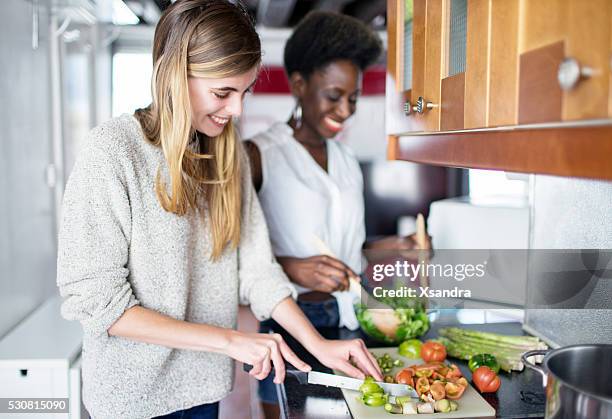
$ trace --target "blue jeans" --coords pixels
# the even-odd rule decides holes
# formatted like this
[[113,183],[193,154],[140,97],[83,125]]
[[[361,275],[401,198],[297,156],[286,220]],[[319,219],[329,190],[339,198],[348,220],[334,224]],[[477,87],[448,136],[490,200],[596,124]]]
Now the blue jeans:
[[[339,323],[339,313],[337,300],[333,297],[329,300],[318,302],[302,301],[298,300],[297,303],[307,317],[315,327],[338,327]],[[258,394],[261,401],[265,403],[278,404],[278,400],[276,391],[276,387],[273,381],[274,378],[272,374],[260,381],[258,387]],[[259,333],[267,333],[275,322],[271,319],[260,323]]]
[[177,411],[163,416],[156,417],[155,419],[217,419],[219,411],[219,402],[214,402],[216,403],[205,404],[193,407],[189,409]]

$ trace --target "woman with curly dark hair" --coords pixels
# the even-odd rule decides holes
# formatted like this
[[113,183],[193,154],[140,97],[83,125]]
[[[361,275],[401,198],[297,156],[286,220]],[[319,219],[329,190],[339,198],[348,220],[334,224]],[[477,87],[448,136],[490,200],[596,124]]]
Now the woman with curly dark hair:
[[[246,142],[252,166],[252,178],[265,214],[275,255],[285,272],[299,291],[298,304],[316,327],[346,327],[354,331],[358,326],[353,307],[355,296],[348,291],[350,277],[361,271],[362,249],[365,239],[363,180],[358,162],[348,147],[332,139],[344,128],[345,122],[354,114],[360,93],[363,71],[378,59],[383,48],[379,37],[363,23],[349,16],[327,12],[312,12],[302,20],[288,40],[284,52],[284,65],[296,104],[287,123],[278,123]],[[278,417],[278,409],[275,389],[270,379],[260,382],[260,397],[267,417]],[[413,248],[412,238],[399,239],[394,237],[377,243],[374,247],[395,248]],[[272,325],[264,321],[260,331],[265,331]],[[322,241],[329,250],[322,255]]]

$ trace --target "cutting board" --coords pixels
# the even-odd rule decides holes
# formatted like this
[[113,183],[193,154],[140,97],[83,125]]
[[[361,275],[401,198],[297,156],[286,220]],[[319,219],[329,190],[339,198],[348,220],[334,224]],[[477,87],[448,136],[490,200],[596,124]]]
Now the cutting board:
[[[456,402],[460,405],[457,411],[446,413],[407,415],[391,414],[385,411],[383,406],[377,407],[368,407],[358,400],[360,393],[356,391],[342,389],[343,394],[353,418],[358,419],[387,419],[396,418],[398,419],[410,417],[421,419],[469,418],[478,418],[495,417],[495,411],[470,384],[466,389],[461,398]],[[390,347],[386,348],[369,348],[370,351],[377,356],[387,353],[394,359],[401,359],[404,363],[404,367],[396,367],[390,374],[394,376],[401,369],[411,365],[424,363],[422,359],[410,359],[400,356],[397,352],[397,347]],[[335,374],[343,374],[338,371],[334,371]]]

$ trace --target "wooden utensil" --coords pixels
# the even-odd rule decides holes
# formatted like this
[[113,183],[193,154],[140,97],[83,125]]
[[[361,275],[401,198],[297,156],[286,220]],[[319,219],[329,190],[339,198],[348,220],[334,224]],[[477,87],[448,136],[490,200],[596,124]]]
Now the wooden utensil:
[[[387,305],[377,301],[377,305],[381,306],[375,309],[371,308],[367,309],[370,313],[372,321],[376,328],[391,339],[395,339],[398,326],[399,328],[400,320],[396,315],[394,309]],[[362,300],[366,306],[369,295],[367,291],[362,285],[359,278],[354,276],[349,276],[349,291],[356,295],[360,295]],[[338,259],[336,255],[331,250],[317,235],[313,235],[313,240],[318,250],[322,254]]]
[[[426,264],[428,259],[424,251],[429,250],[430,246],[428,245],[427,234],[425,224],[424,216],[420,213],[418,213],[416,221],[416,237],[418,253],[418,264]],[[421,287],[426,287],[428,284],[427,276],[423,274],[423,272],[419,269],[419,283]]]
[[[357,295],[361,295],[362,296],[367,295],[367,291],[362,286],[359,278],[349,274],[349,291]],[[313,235],[313,240],[317,249],[320,254],[324,255],[338,259],[338,258],[331,250],[324,241],[317,236],[318,235]]]

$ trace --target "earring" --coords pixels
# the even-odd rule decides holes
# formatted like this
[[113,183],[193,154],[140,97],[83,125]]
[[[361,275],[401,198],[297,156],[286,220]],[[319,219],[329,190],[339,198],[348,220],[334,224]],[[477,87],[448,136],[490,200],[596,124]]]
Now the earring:
[[302,125],[302,108],[299,102],[297,102],[295,107],[292,113],[292,117],[295,122],[295,125],[296,129],[300,129]]

